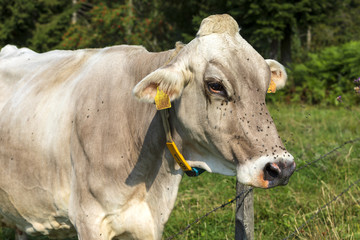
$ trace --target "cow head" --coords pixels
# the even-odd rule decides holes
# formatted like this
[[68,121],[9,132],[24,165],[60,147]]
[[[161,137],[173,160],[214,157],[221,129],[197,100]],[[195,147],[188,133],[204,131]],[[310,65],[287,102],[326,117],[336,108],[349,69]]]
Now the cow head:
[[295,168],[295,163],[291,154],[286,151],[266,106],[265,98],[271,78],[279,88],[284,86],[287,77],[283,66],[274,60],[265,60],[240,36],[238,25],[234,19],[228,15],[214,15],[203,20],[196,37],[175,56],[170,63],[158,69],[143,79],[134,89],[134,93],[139,99],[153,103],[157,87],[167,93],[174,104],[171,122],[183,141],[183,152],[191,167],[199,167],[208,171],[229,175],[237,175],[237,179],[244,184],[266,188],[281,185],[285,185]]

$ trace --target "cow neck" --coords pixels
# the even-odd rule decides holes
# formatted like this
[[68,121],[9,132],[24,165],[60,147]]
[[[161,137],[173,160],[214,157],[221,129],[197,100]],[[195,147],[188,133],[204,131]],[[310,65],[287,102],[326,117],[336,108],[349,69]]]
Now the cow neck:
[[161,116],[164,130],[165,131],[166,139],[166,145],[171,154],[180,167],[186,174],[187,176],[192,177],[196,177],[198,176],[206,170],[199,168],[190,166],[185,159],[178,149],[175,143],[172,139],[172,136],[170,127],[169,118],[170,114],[169,113],[169,109],[161,109],[163,110],[158,110]]
[[158,110],[160,113],[166,137],[166,145],[171,154],[180,167],[186,174],[186,175],[190,177],[194,177],[198,176],[206,170],[199,168],[190,166],[185,159],[178,149],[175,143],[172,139],[172,136],[170,128],[169,118],[170,114],[169,113],[169,109],[165,109],[161,110]]
[[[171,130],[170,126],[169,117],[170,117],[169,110],[171,108],[171,104],[169,96],[157,87],[157,93],[155,97],[155,101],[156,107],[159,112],[160,113],[166,138],[166,145],[171,154],[182,170],[190,177],[194,177],[198,176],[206,170],[199,168],[190,166],[185,159],[178,149],[175,143],[172,138]],[[164,65],[168,64],[179,52],[182,49],[184,45],[177,42],[175,50],[171,56]]]

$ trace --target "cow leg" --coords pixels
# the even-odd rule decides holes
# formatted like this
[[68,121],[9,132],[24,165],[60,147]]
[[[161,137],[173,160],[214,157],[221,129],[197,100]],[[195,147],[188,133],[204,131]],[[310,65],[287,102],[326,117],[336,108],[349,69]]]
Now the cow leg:
[[18,229],[16,229],[15,236],[15,240],[28,240],[28,238],[26,234],[26,233],[23,232]]
[[94,208],[91,210],[95,210],[95,212],[94,213],[90,213],[84,214],[82,213],[76,216],[75,220],[75,224],[74,224],[78,235],[78,239],[81,240],[110,240],[114,237],[114,233],[107,221],[106,218],[100,217],[98,215],[102,216],[105,215],[99,212],[97,212]]
[[92,224],[83,222],[81,224],[77,224],[76,228],[79,240],[110,240],[111,238],[106,234],[102,233],[99,231],[100,227],[96,224]]
[[80,190],[72,197],[69,207],[69,214],[70,220],[75,227],[78,235],[78,240],[111,240],[111,237],[109,235],[109,229],[103,229],[106,224],[104,221],[105,214],[98,203],[92,199],[93,198]]
[[69,217],[77,232],[79,240],[111,240],[110,232],[102,226],[107,225],[104,221],[105,214],[102,207],[97,199],[95,198],[90,186],[88,174],[90,172],[88,164],[88,159],[78,139],[78,136],[73,136],[71,158],[73,167],[71,193],[69,205]]

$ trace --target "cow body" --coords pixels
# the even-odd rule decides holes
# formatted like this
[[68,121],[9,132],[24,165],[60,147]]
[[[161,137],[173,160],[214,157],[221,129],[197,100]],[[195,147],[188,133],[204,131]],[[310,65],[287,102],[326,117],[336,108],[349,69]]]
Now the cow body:
[[[171,51],[157,54],[147,52],[143,47],[120,46],[101,50],[83,50],[72,52],[53,52],[28,56],[26,54],[6,59],[12,62],[24,57],[30,62],[34,62],[33,70],[28,72],[7,86],[10,97],[3,102],[0,121],[1,129],[1,186],[2,212],[12,223],[30,234],[38,232],[50,235],[52,230],[68,230],[71,226],[69,216],[70,201],[79,201],[83,206],[73,205],[73,211],[84,211],[86,203],[91,206],[82,214],[91,215],[96,211],[96,218],[82,219],[78,221],[100,222],[105,225],[117,222],[116,215],[125,216],[120,232],[138,232],[146,235],[137,237],[141,239],[154,238],[157,226],[162,226],[170,213],[169,209],[162,209],[162,219],[152,219],[152,215],[159,210],[150,208],[147,201],[157,200],[156,208],[167,205],[174,202],[178,183],[181,178],[180,172],[166,180],[166,184],[157,181],[156,175],[175,167],[172,160],[170,165],[160,163],[164,154],[164,141],[161,120],[154,118],[156,110],[153,106],[136,101],[132,96],[132,89],[142,78],[159,67],[169,58]],[[160,188],[168,189],[160,199],[156,196],[150,196]],[[149,229],[131,229],[138,225],[131,222],[144,222],[143,226]],[[102,209],[97,201],[106,202],[107,209]],[[142,173],[144,169],[150,169],[155,172]],[[149,162],[142,163],[143,158]],[[104,185],[108,190],[104,191]]]
[[[265,61],[237,34],[234,40],[225,33],[206,37],[197,38],[174,55],[174,50],[152,54],[142,47],[130,46],[118,46],[106,48],[71,51],[55,51],[39,54],[27,49],[17,49],[11,46],[4,47],[0,55],[0,219],[8,226],[17,228],[29,234],[44,234],[59,238],[77,234],[82,239],[160,239],[165,224],[174,205],[179,184],[183,173],[166,148],[166,140],[161,118],[153,105],[136,100],[132,94],[144,101],[153,101],[153,90],[160,86],[170,97],[174,105],[170,110],[170,122],[173,138],[191,166],[228,175],[236,174],[241,182],[259,187],[270,187],[286,182],[294,167],[292,157],[285,151],[265,106],[264,100],[271,72]],[[226,99],[219,93],[210,96],[213,82],[220,77],[226,86]],[[202,55],[209,39],[216,44],[222,39],[227,41],[219,48]],[[276,149],[270,157],[262,153],[266,144],[268,149]],[[211,87],[204,89],[203,79],[211,79],[204,82]],[[227,55],[219,59],[222,51]],[[282,177],[271,178],[275,173]],[[280,175],[290,169],[290,174]],[[236,124],[242,121],[248,124]],[[234,59],[228,58],[233,53]],[[233,82],[240,81],[241,85]]]

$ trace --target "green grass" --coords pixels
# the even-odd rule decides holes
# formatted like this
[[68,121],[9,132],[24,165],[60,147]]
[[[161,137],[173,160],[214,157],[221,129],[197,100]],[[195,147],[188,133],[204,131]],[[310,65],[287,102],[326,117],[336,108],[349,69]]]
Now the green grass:
[[[282,239],[288,236],[295,228],[300,226],[316,212],[318,208],[326,203],[360,177],[360,141],[345,146],[329,156],[305,169],[295,173],[287,186],[267,190],[261,189],[254,189],[255,233],[255,239]],[[355,106],[351,109],[342,107],[322,108],[315,106],[289,105],[272,105],[268,106],[287,149],[294,155],[298,167],[321,156],[348,140],[360,137],[360,108]],[[172,235],[200,216],[235,196],[235,178],[222,176],[214,174],[205,174],[196,179],[183,178],[175,208],[165,229],[163,240]],[[299,239],[360,239],[360,186],[354,186],[339,199],[326,208],[304,227],[299,234]],[[234,239],[234,214],[235,208],[234,204],[212,214],[175,239]]]
[[[360,141],[345,146],[324,159],[298,172],[295,172],[287,186],[274,188],[269,190],[259,189],[254,189],[255,231],[255,239],[282,239],[288,236],[294,230],[296,226],[300,226],[315,213],[317,209],[332,199],[360,177]],[[268,106],[280,134],[288,151],[294,155],[298,167],[323,155],[348,140],[360,137],[360,107],[345,108],[341,106],[328,108],[320,108],[316,106],[288,105],[276,105],[272,104]],[[215,174],[205,173],[197,178],[189,178],[185,176],[182,181],[175,208],[165,228],[163,240],[170,237],[207,212],[235,197],[236,177],[228,177]],[[360,186],[354,186],[340,198],[322,211],[300,231],[299,239],[360,239]],[[231,204],[211,214],[176,238],[188,240],[199,239],[203,240],[226,239],[234,239],[235,204]],[[12,233],[8,229],[3,229],[2,239],[11,239]]]

